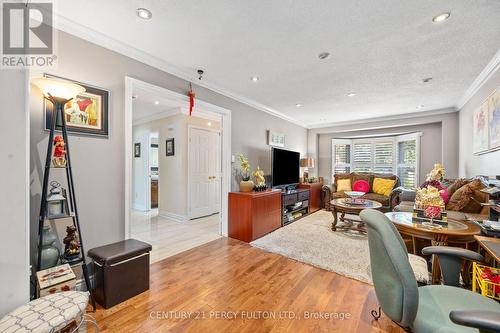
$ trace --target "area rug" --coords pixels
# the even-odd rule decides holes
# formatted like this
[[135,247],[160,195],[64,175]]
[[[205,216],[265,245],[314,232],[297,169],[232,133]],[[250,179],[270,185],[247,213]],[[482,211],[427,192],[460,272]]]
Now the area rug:
[[321,210],[275,231],[251,243],[252,246],[330,271],[364,282],[372,284],[367,236],[358,232],[351,232],[331,231],[331,224],[333,220],[332,212]]

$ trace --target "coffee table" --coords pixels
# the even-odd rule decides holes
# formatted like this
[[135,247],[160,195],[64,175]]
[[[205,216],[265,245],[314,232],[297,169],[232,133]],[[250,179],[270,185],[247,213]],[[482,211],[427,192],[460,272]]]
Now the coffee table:
[[[340,198],[331,200],[331,204],[333,208],[332,213],[334,218],[331,229],[334,231],[340,230],[342,231],[349,230],[353,230],[364,233],[367,232],[362,221],[358,219],[345,218],[345,214],[359,215],[360,212],[365,209],[378,209],[382,207],[382,204],[378,202],[373,200],[363,199],[364,204],[350,204],[348,198]],[[337,225],[339,219],[338,215],[340,212],[340,221],[344,222],[344,225],[338,226]]]

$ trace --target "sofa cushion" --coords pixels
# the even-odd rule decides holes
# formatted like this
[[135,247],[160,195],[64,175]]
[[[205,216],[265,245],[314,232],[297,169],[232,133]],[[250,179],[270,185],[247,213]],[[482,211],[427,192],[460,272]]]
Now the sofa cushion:
[[446,208],[447,210],[460,211],[472,213],[479,213],[481,209],[481,205],[470,198],[478,191],[484,187],[480,180],[476,179],[461,187],[454,192],[450,199]]
[[384,206],[389,206],[389,198],[390,197],[379,194],[371,192],[369,193],[367,193],[364,195],[360,197],[362,198],[376,201],[380,203]]
[[460,178],[461,179],[457,179],[449,185],[447,186],[448,190],[449,197],[451,198],[454,193],[464,185],[465,185],[470,182],[470,181],[466,179]]
[[387,196],[389,196],[394,187],[396,180],[394,179],[387,179],[376,177],[375,176],[373,183],[372,191],[375,193]]
[[350,178],[348,179],[338,179],[337,182],[336,187],[338,192],[342,191],[343,192],[349,191],[352,191],[351,183],[351,179]]
[[347,197],[343,191],[339,191],[341,192],[335,192],[331,194],[331,198],[332,200],[334,199],[345,198]]
[[357,191],[366,193],[370,192],[370,185],[368,181],[364,180],[357,180],[353,183],[352,187],[353,191]]

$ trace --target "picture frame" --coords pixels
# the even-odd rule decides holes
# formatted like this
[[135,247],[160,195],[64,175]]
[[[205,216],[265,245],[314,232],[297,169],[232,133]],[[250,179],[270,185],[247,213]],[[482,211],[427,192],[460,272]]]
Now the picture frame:
[[269,130],[268,131],[268,145],[276,147],[285,147],[285,134],[276,132]]
[[[66,124],[68,133],[74,134],[89,135],[109,138],[109,99],[110,91],[84,83],[44,73],[44,77],[62,80],[78,84],[84,87],[86,91],[78,95],[72,100],[65,105],[65,110]],[[44,98],[44,130],[49,131],[52,125],[53,107],[52,103]],[[56,125],[56,130],[62,130],[62,120],[58,119]]]
[[140,158],[141,156],[141,143],[135,143],[134,146],[134,157],[136,158]]
[[166,156],[175,156],[175,139],[173,138],[168,138],[170,139],[166,139]]
[[473,143],[473,151],[474,155],[479,155],[495,151],[500,149],[500,85],[473,111],[473,131],[472,135]]

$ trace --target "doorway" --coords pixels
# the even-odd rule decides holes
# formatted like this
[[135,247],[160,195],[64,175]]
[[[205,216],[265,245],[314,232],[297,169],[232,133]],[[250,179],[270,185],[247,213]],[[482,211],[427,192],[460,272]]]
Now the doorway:
[[[150,261],[154,262],[221,237],[227,235],[227,198],[230,182],[230,111],[197,100],[196,107],[191,118],[187,111],[188,101],[186,96],[131,78],[126,78],[126,144],[125,161],[126,175],[125,188],[126,196],[125,229],[125,238],[136,238],[153,244]],[[137,133],[141,133],[139,137],[147,137],[143,151],[147,163],[146,196],[147,202],[144,210],[139,210],[134,203],[137,195],[135,184],[137,158],[135,154]],[[135,111],[140,100],[152,107],[152,111],[145,112],[139,116]]]

